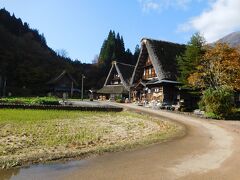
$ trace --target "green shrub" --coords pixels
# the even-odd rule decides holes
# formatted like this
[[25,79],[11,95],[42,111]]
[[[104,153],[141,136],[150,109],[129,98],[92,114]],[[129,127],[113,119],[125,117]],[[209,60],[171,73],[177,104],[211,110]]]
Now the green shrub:
[[4,98],[0,99],[0,103],[18,104],[22,104],[37,105],[59,105],[59,100],[57,98],[51,97],[40,97],[28,98],[24,98],[21,97],[17,98]]
[[42,98],[37,98],[33,100],[34,104],[47,105],[59,105],[59,100],[57,98],[49,97],[40,97]]
[[116,99],[115,101],[118,103],[122,103],[123,102],[122,99]]
[[[206,111],[205,106],[206,106],[204,101],[203,100],[202,98],[201,101],[198,102],[198,106],[200,110],[202,110],[202,111]],[[203,98],[203,97],[202,97]]]
[[231,114],[234,107],[234,98],[233,90],[225,86],[222,86],[216,89],[210,88],[204,91],[202,98],[199,104],[202,109],[206,109],[205,110],[207,114],[211,114],[211,117],[215,117],[224,118],[230,115]]
[[116,102],[119,103],[123,103],[124,101],[122,97],[120,96],[116,96],[115,99]]

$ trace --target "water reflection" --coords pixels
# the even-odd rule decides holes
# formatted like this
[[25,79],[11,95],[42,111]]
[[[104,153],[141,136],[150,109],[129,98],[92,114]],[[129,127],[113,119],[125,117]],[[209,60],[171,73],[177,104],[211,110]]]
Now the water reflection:
[[19,173],[20,169],[12,169],[10,170],[0,170],[0,179],[3,180],[9,180],[14,176],[15,176]]
[[79,161],[72,161],[55,163],[39,165],[33,165],[29,167],[27,167],[16,169],[4,170],[0,170],[0,180],[28,180],[32,179],[36,180],[39,179],[44,180],[48,179],[55,180],[59,180],[59,177],[63,177],[68,175],[69,174],[73,171],[82,167],[86,165],[86,160],[81,160]]

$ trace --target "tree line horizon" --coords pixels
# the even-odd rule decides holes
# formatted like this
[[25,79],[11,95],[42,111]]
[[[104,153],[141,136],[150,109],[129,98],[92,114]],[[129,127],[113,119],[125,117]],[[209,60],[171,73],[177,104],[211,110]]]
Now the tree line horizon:
[[[97,89],[102,87],[105,79],[110,68],[112,59],[113,60],[130,64],[135,64],[140,50],[138,45],[137,45],[134,53],[125,48],[124,40],[122,36],[113,30],[110,30],[107,37],[103,42],[102,46],[99,50],[99,54],[92,63],[83,63],[78,60],[73,60],[67,56],[67,53],[64,49],[55,51],[48,46],[44,34],[40,34],[37,29],[31,29],[28,23],[22,22],[21,18],[17,18],[13,13],[12,15],[4,8],[0,10],[0,80],[1,78],[0,87],[0,97],[6,92],[10,92],[14,96],[26,96],[45,95],[47,90],[46,83],[60,74],[64,70],[68,71],[76,80],[80,85],[81,79],[81,75],[84,74],[88,79],[85,83],[86,89]],[[3,91],[3,87],[6,81],[6,88],[4,93]]]

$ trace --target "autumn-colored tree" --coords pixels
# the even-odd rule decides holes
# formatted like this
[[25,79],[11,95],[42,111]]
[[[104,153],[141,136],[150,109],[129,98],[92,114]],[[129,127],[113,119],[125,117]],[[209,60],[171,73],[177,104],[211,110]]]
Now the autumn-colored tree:
[[213,47],[210,46],[206,47],[206,51],[197,68],[196,72],[193,73],[189,76],[188,81],[191,86],[208,89],[206,88],[211,88],[215,89],[221,86],[227,86],[231,88],[236,90],[240,90],[240,49],[236,48],[229,47],[227,44],[222,43],[218,43]]

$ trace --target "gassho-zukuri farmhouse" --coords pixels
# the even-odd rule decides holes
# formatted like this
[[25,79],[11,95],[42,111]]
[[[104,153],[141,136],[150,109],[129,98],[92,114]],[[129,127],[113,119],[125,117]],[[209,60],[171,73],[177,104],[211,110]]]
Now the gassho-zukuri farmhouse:
[[117,61],[113,61],[112,66],[104,84],[103,88],[98,91],[99,95],[106,96],[106,99],[113,99],[117,97],[128,98],[134,101],[148,101],[157,100],[158,102],[170,104],[177,104],[180,100],[184,98],[189,104],[193,104],[196,98],[189,96],[186,89],[181,88],[181,83],[177,81],[178,74],[177,67],[177,63],[176,58],[182,54],[185,50],[185,45],[169,42],[145,38],[141,39],[141,49],[139,57],[137,62],[135,66],[127,64],[119,63]]

